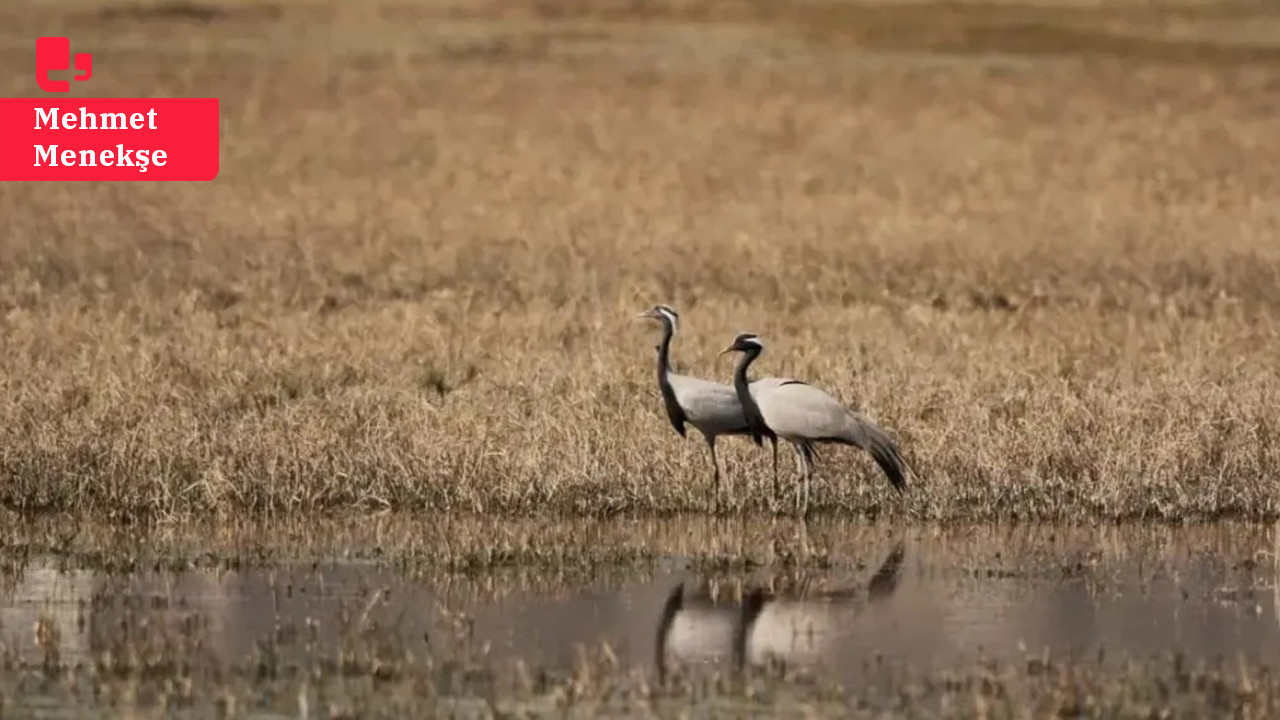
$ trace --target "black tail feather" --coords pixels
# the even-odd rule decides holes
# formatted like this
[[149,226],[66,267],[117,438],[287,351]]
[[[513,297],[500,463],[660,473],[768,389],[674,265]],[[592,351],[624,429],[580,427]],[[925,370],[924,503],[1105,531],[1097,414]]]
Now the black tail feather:
[[898,493],[902,493],[906,487],[906,465],[893,441],[887,437],[876,434],[872,434],[867,448],[876,462],[886,474],[891,484]]

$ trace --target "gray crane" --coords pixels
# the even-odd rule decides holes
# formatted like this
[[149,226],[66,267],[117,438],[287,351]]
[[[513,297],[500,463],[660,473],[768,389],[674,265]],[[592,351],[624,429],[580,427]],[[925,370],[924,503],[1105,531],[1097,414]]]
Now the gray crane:
[[800,513],[807,516],[816,443],[832,443],[855,446],[868,451],[887,476],[894,489],[901,493],[906,485],[907,465],[901,456],[897,445],[884,430],[862,415],[846,408],[828,394],[800,380],[774,377],[748,381],[747,370],[763,351],[764,346],[756,333],[741,333],[720,354],[736,351],[744,354],[734,372],[734,386],[756,443],[760,434],[770,432],[792,444],[799,456],[803,477],[802,501],[798,500]]
[[665,304],[659,304],[635,317],[658,320],[662,325],[663,333],[657,350],[657,378],[659,388],[670,423],[681,437],[686,437],[686,423],[700,431],[710,451],[713,468],[713,483],[716,507],[720,502],[720,470],[716,453],[716,438],[721,435],[751,436],[755,443],[762,448],[762,438],[768,438],[772,444],[775,493],[777,488],[777,438],[768,428],[753,433],[748,424],[736,392],[732,386],[674,373],[670,365],[670,345],[672,338],[678,331],[679,317],[675,310]]

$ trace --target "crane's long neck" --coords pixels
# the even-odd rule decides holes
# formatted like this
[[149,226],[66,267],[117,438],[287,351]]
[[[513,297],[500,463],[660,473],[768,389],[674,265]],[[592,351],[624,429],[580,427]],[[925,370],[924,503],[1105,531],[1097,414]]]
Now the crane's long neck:
[[679,416],[679,405],[676,399],[674,391],[670,381],[670,345],[674,332],[672,323],[664,317],[663,322],[663,333],[660,343],[657,347],[657,378],[661,394],[668,411],[674,417]]
[[762,445],[762,438],[768,431],[758,406],[750,392],[747,372],[750,365],[757,359],[761,352],[760,348],[756,347],[745,350],[735,370],[734,379],[734,385],[736,393],[742,406],[753,441],[758,445]]
[[673,335],[673,327],[670,321],[664,318],[662,322],[663,328],[663,333],[659,344],[656,348],[657,354],[657,371],[660,384],[667,384],[667,376],[670,371],[670,361],[669,357],[670,345]]

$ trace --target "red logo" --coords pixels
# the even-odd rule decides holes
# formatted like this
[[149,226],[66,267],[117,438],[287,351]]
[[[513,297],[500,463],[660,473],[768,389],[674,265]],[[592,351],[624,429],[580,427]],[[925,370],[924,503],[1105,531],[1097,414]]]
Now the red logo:
[[[0,98],[0,181],[211,181],[219,171],[219,102],[217,98],[78,98],[43,96],[31,98]],[[93,76],[92,55],[85,53],[72,54],[68,37],[37,37],[37,84],[47,93],[69,93],[70,80],[54,80],[50,74],[74,69],[74,81],[85,82]]]
[[[49,72],[66,70],[71,66],[70,38],[49,36],[37,38],[37,82],[40,88],[47,92],[70,92],[70,83],[66,80],[54,80],[49,77]],[[88,53],[75,53],[74,66],[78,73],[73,79],[78,82],[88,81],[92,76],[92,55]]]

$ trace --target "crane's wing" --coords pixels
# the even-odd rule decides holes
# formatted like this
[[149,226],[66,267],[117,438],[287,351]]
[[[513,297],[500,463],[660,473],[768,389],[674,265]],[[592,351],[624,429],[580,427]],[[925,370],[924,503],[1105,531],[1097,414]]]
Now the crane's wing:
[[746,419],[735,391],[732,386],[692,377],[672,374],[669,378],[674,393],[688,421],[703,430],[715,433],[721,433],[745,431],[747,427]]
[[754,398],[757,393],[785,385],[797,383],[804,384],[800,381],[792,378],[782,377],[764,377],[749,382],[749,388]]
[[868,451],[885,473],[894,488],[900,492],[905,486],[906,466],[895,443],[886,432],[866,417],[843,406],[827,393],[803,382],[784,378],[767,378],[752,384],[750,388],[767,425],[780,436],[806,439],[815,442],[838,442],[853,445]]

